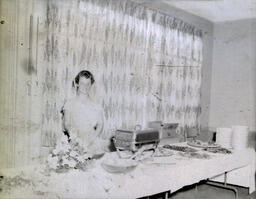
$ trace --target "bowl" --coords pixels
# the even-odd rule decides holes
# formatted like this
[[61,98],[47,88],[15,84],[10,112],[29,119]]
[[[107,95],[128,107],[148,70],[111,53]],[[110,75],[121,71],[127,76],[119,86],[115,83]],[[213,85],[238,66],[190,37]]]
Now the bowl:
[[119,159],[107,159],[102,162],[101,165],[107,172],[112,173],[127,173],[135,169],[138,164],[137,161],[129,159],[121,159],[117,158]]

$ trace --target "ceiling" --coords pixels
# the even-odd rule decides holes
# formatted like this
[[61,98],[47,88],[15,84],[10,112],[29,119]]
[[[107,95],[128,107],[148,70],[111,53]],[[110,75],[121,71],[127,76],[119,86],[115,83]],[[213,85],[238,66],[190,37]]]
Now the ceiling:
[[256,18],[256,0],[136,0],[142,2],[147,3],[152,2],[150,3],[166,4],[180,9],[214,22],[219,22],[246,19]]

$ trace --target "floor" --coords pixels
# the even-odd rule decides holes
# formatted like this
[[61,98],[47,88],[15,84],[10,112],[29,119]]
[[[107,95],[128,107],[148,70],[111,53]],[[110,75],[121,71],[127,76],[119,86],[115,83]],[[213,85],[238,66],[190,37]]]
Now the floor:
[[[186,187],[172,194],[168,194],[168,199],[235,199],[235,195],[233,191],[215,187],[213,186],[207,185],[203,182],[198,185],[197,186],[197,191],[195,185]],[[249,195],[248,193],[248,189],[242,187],[232,186],[235,187],[238,191],[238,193],[239,199],[256,199],[256,192],[253,193]],[[149,197],[149,199],[164,199],[166,194],[162,193],[164,194],[159,194]]]

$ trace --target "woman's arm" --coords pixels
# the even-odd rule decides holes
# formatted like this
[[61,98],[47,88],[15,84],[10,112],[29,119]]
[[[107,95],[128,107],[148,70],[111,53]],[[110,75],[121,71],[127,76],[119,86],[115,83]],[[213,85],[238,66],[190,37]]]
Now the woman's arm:
[[71,120],[70,113],[66,110],[64,110],[63,121],[63,129],[69,131],[67,132],[71,132],[72,125],[71,124]]
[[62,129],[64,134],[70,139],[71,134],[72,136],[73,130],[72,119],[70,111],[69,103],[68,103],[63,106],[61,111],[62,115]]

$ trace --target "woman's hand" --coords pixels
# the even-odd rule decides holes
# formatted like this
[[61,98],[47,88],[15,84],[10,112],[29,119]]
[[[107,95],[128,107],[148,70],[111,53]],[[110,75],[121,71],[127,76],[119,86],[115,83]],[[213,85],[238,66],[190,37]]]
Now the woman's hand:
[[102,133],[104,124],[103,118],[103,114],[101,111],[100,117],[97,123],[94,127],[94,128],[96,135],[100,135]]

